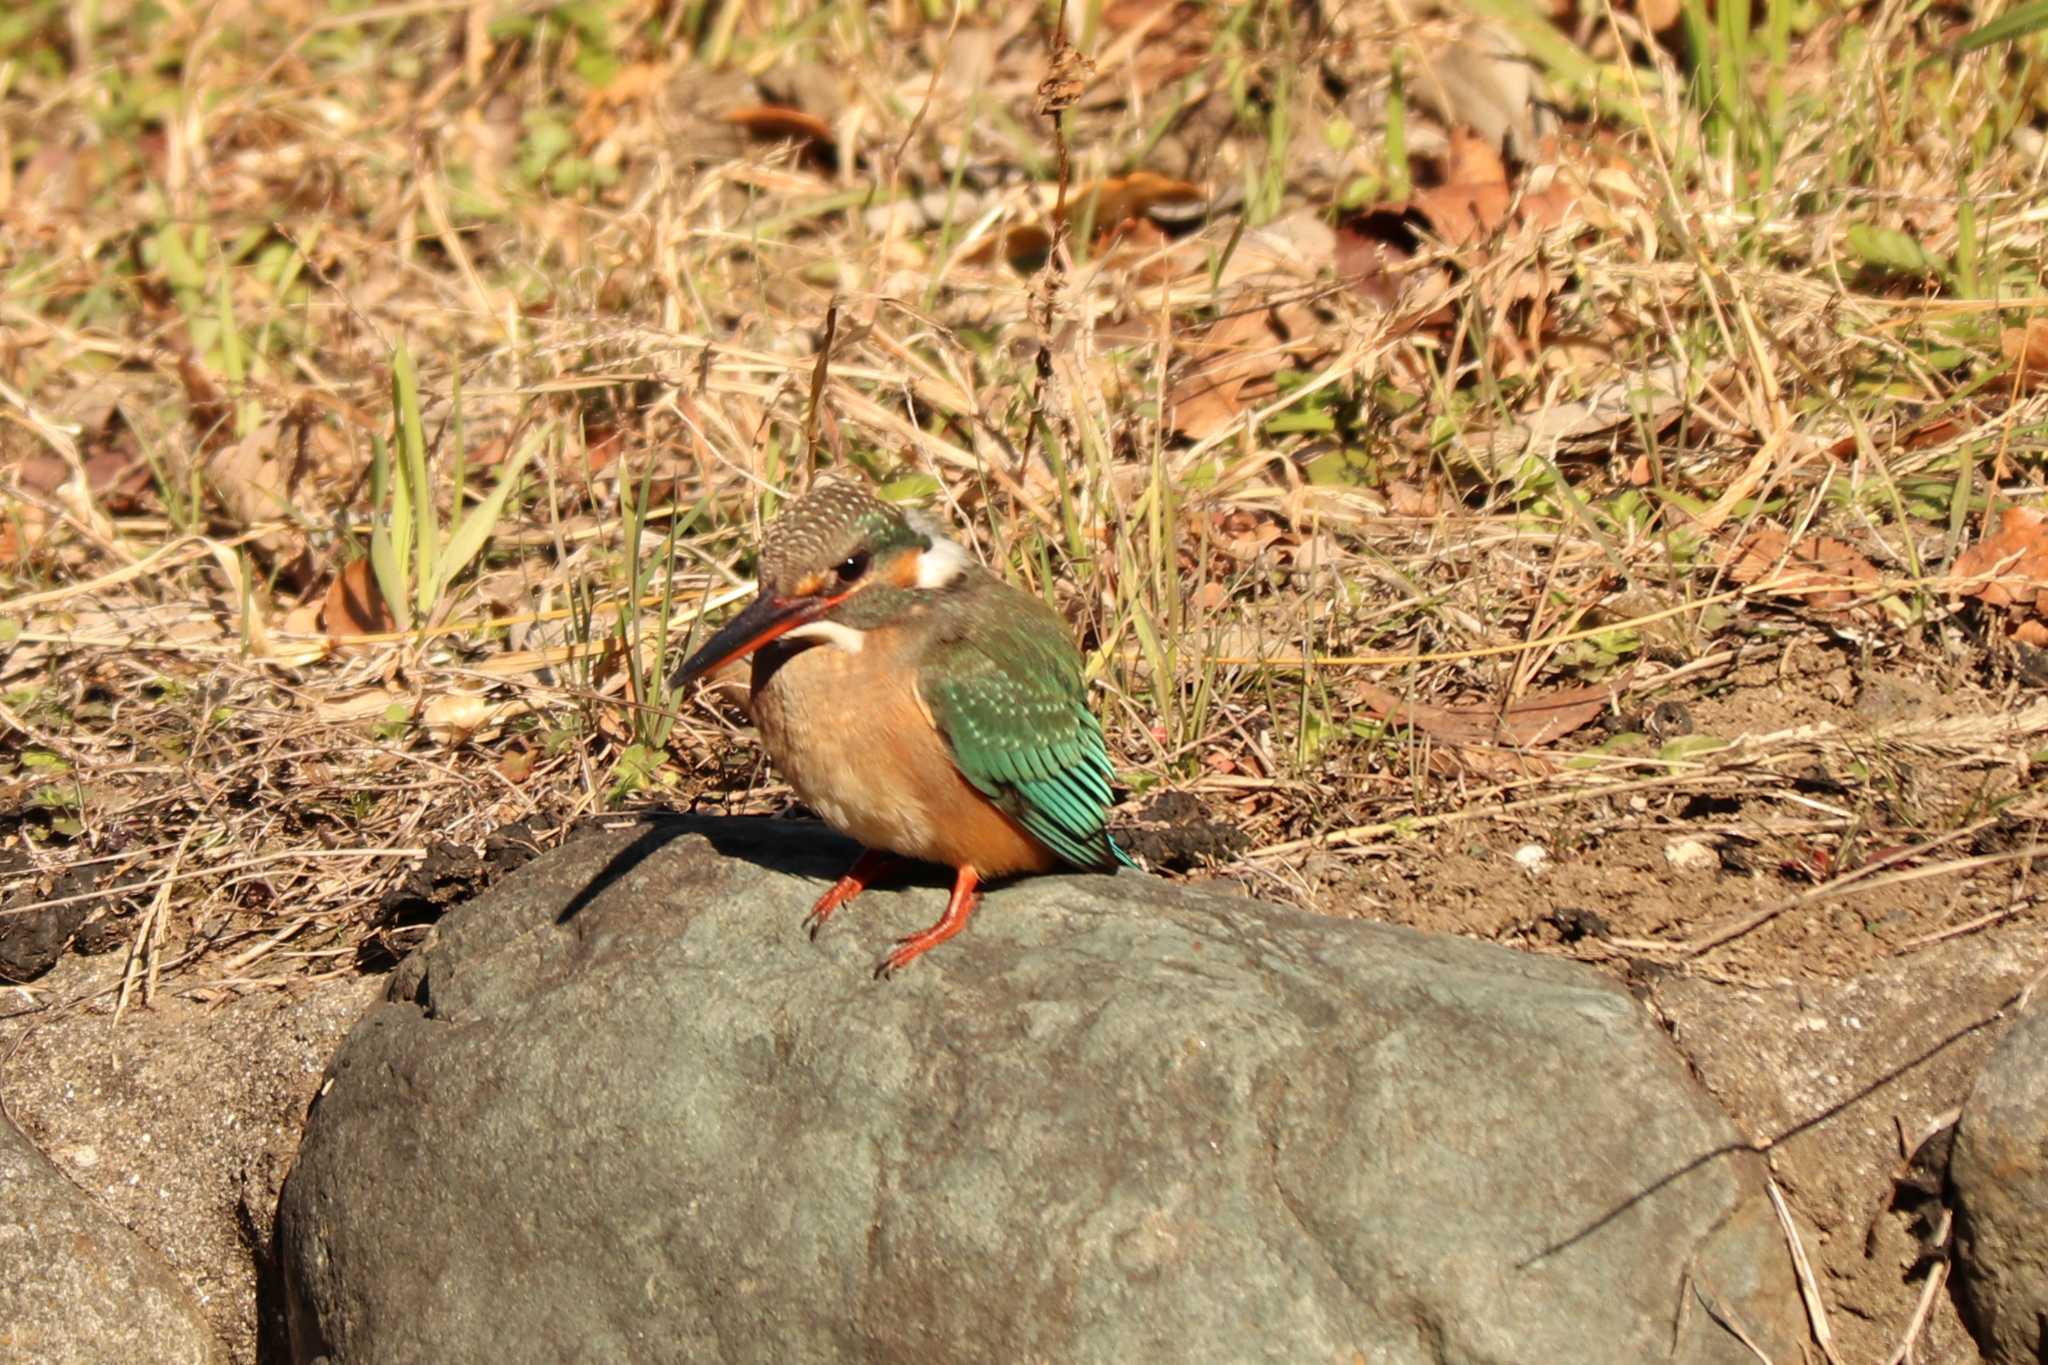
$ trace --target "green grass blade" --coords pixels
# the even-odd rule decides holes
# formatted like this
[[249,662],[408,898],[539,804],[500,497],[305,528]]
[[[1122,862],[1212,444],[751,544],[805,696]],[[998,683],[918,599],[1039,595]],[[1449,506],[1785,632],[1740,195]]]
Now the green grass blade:
[[426,444],[421,413],[417,373],[408,347],[402,341],[394,352],[392,362],[393,403],[400,463],[397,483],[409,505],[417,563],[415,607],[425,614],[434,603],[433,584],[440,580],[437,564],[440,547],[426,458]]
[[440,551],[432,572],[431,593],[426,600],[430,603],[437,601],[455,577],[460,574],[479,553],[494,530],[506,503],[527,463],[545,438],[537,432],[528,437],[508,461],[497,483],[486,497],[464,517]]
[[2023,5],[1965,34],[1947,49],[1951,55],[1967,54],[1998,43],[2017,39],[2048,28],[2048,0],[2037,0],[2031,4]]
[[379,589],[400,629],[410,629],[412,622],[410,568],[411,523],[400,505],[404,496],[394,480],[389,447],[381,437],[373,435],[371,470],[372,529],[370,539],[371,568]]

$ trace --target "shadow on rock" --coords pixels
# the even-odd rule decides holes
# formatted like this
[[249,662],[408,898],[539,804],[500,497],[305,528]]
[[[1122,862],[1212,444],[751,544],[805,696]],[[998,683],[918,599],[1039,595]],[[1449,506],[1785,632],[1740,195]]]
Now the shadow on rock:
[[[681,815],[655,816],[638,822],[642,829],[593,877],[588,887],[568,899],[556,919],[566,924],[635,867],[678,837],[699,837],[722,857],[746,862],[764,870],[829,883],[844,873],[862,850],[856,842],[816,822],[751,816],[715,817]],[[908,863],[901,872],[876,884],[882,887],[910,884],[950,885],[950,873],[929,865]]]

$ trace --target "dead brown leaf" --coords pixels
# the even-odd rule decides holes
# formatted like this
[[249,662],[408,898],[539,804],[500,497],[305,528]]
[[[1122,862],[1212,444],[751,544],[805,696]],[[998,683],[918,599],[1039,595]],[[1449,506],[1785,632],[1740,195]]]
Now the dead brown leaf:
[[1441,484],[1432,478],[1422,484],[1400,479],[1389,481],[1385,488],[1389,510],[1396,516],[1423,518],[1435,518],[1443,513],[1444,505]]
[[1467,129],[1494,146],[1526,160],[1543,130],[1557,121],[1554,112],[1544,103],[1539,67],[1513,32],[1501,24],[1479,20],[1453,42],[1421,53],[1408,85],[1418,103],[1435,114],[1442,126]]
[[[1335,270],[1354,290],[1386,308],[1402,307],[1404,328],[1447,330],[1463,315],[1449,305],[1459,287],[1468,287],[1484,301],[1495,328],[1484,340],[1496,367],[1509,374],[1570,372],[1586,353],[1554,345],[1552,299],[1562,284],[1537,249],[1540,235],[1564,227],[1618,222],[1623,208],[1640,199],[1625,167],[1593,145],[1563,146],[1556,137],[1545,137],[1517,185],[1494,142],[1469,130],[1453,129],[1446,154],[1427,182],[1407,199],[1382,204],[1350,216],[1338,226],[1333,251]],[[1430,234],[1456,249],[1454,262],[1412,266],[1419,244]]]
[[999,257],[1019,271],[1028,273],[1043,265],[1052,248],[1052,233],[1040,224],[1023,224],[992,233],[963,254],[960,258],[963,264],[980,266],[988,264]]
[[1441,706],[1410,701],[1379,685],[1362,681],[1356,685],[1359,697],[1369,711],[1394,725],[1410,727],[1450,745],[1503,745],[1537,747],[1554,741],[1598,719],[1617,695],[1614,685],[1592,685],[1530,696],[1503,707],[1496,704]]
[[1354,216],[1340,223],[1335,231],[1334,262],[1337,275],[1362,296],[1386,310],[1400,303],[1404,287],[1399,268],[1414,258],[1398,212],[1381,212]]
[[1285,364],[1285,352],[1271,328],[1268,309],[1250,308],[1225,315],[1190,342],[1187,349],[1197,357],[1194,366],[1180,377],[1169,392],[1168,405],[1173,429],[1192,439],[1201,440],[1228,426],[1246,410],[1245,390],[1254,380],[1269,378]]
[[1066,208],[1066,221],[1092,223],[1097,235],[1110,231],[1126,221],[1141,218],[1161,208],[1197,209],[1207,201],[1204,192],[1195,184],[1140,170],[1123,177],[1100,180],[1082,186],[1071,192]]
[[321,615],[322,627],[331,639],[342,640],[391,632],[397,629],[397,624],[375,581],[370,562],[367,557],[350,562],[337,576],[327,592]]
[[737,108],[720,115],[721,121],[740,128],[750,136],[761,140],[795,142],[803,147],[807,156],[822,164],[829,164],[837,156],[837,142],[832,128],[821,119],[800,109],[776,105],[757,105]]
[[1460,128],[1452,132],[1439,184],[1416,191],[1409,203],[1426,218],[1438,235],[1454,245],[1468,245],[1505,223],[1512,195],[1501,153],[1486,140]]
[[2001,511],[1998,528],[1959,555],[1951,568],[1954,578],[1971,581],[1961,592],[1992,607],[2011,610],[2022,626],[2028,617],[2048,621],[2048,515],[2030,508],[2009,506]]
[[1824,614],[1839,614],[1849,609],[1876,588],[1881,574],[1868,558],[1842,540],[1811,534],[1794,545],[1785,531],[1767,526],[1756,529],[1723,558],[1729,580],[1742,587],[1762,583],[1772,594],[1795,598],[1809,609]]
[[1661,33],[1673,27],[1683,12],[1682,0],[1635,0],[1634,7],[1645,28],[1654,33]]
[[273,421],[261,425],[239,440],[214,446],[205,458],[205,473],[216,499],[232,523],[244,529],[267,523],[288,523],[285,527],[264,532],[254,543],[272,565],[284,565],[304,553],[304,536],[290,525],[294,520],[288,470],[279,455],[283,424]]
[[[1102,31],[1115,39],[1102,58],[1103,76],[1118,72],[1120,79],[1097,82],[1104,94],[1122,98],[1124,89],[1157,90],[1189,74],[1210,58],[1216,35],[1216,12],[1214,7],[1185,0],[1108,0],[1097,18]],[[1120,66],[1128,66],[1127,77],[1118,70]]]
[[227,395],[197,359],[188,353],[180,352],[175,357],[176,367],[187,397],[189,423],[203,451],[217,450],[234,439],[234,407]]
[[59,456],[42,451],[33,451],[21,457],[15,467],[17,479],[21,488],[30,493],[45,496],[55,493],[71,475],[71,467]]
[[514,741],[500,756],[493,766],[498,775],[514,785],[523,784],[531,777],[537,765],[538,755],[534,748],[522,742]]
[[[1073,190],[1063,211],[1053,214],[1053,221],[1088,225],[1096,252],[1117,248],[1107,264],[1128,264],[1154,257],[1167,243],[1164,233],[1147,219],[1155,211],[1199,209],[1208,198],[1198,186],[1143,170],[1124,177],[1091,182]],[[1044,225],[1026,222],[992,234],[962,257],[964,264],[985,265],[999,256],[1024,273],[1041,267],[1052,248],[1053,232]],[[1187,268],[1186,263],[1154,263],[1147,276],[1168,275]]]
[[2021,393],[2033,393],[2048,385],[2048,318],[2036,317],[2028,320],[2025,326],[2005,328],[2001,335],[2001,351],[2016,373],[2015,383]]

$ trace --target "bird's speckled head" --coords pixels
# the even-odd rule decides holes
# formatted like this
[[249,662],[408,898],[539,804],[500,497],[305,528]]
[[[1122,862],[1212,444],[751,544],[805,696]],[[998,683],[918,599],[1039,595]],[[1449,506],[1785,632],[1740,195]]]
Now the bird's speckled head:
[[913,527],[902,511],[880,499],[854,478],[826,476],[790,505],[766,528],[761,546],[758,577],[764,594],[787,598],[818,595],[831,590],[841,568],[859,567],[846,577],[849,586],[873,566],[906,551],[923,551],[932,541]]
[[925,518],[882,501],[857,480],[843,475],[823,477],[766,528],[759,558],[757,599],[687,660],[676,677],[675,686],[779,640],[787,647],[826,644],[855,653],[864,648],[866,632],[900,622],[967,578],[972,562],[966,552]]

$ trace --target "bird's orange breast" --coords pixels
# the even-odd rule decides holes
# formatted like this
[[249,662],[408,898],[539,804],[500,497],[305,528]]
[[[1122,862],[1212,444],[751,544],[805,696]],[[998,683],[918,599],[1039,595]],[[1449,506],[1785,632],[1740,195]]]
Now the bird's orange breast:
[[833,826],[869,847],[957,868],[970,867],[985,878],[1049,869],[1058,859],[963,777],[917,692],[917,672],[901,631],[867,631],[858,653],[824,641],[795,652],[758,655],[751,709],[771,759],[802,801]]

